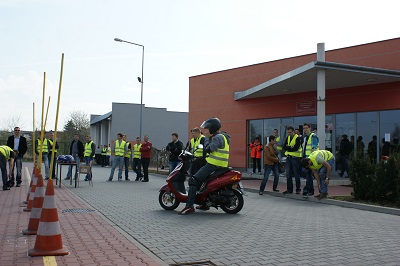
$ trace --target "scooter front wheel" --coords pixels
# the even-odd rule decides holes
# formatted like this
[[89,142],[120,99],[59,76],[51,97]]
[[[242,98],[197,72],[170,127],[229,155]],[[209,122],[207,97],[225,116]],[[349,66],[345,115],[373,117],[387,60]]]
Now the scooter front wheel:
[[161,191],[160,190],[159,199],[159,203],[163,209],[164,208],[166,210],[172,210],[176,209],[179,205],[180,203],[178,199],[176,198],[175,194],[171,192]]

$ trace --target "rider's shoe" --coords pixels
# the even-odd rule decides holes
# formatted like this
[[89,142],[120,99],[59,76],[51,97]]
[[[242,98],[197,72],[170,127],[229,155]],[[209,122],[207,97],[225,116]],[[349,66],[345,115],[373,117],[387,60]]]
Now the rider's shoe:
[[196,212],[195,211],[194,207],[185,207],[185,208],[181,210],[178,214],[182,215],[186,215],[192,213]]

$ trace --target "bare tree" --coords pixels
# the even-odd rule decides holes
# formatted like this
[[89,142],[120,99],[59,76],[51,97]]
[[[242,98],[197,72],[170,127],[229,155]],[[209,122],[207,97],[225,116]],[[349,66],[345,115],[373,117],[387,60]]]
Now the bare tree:
[[85,113],[81,111],[72,111],[66,119],[64,124],[63,133],[59,142],[60,146],[60,152],[64,154],[69,154],[69,145],[72,139],[74,134],[77,133],[80,139],[80,140],[84,141],[86,135],[89,135],[90,129],[90,125],[89,116]]
[[68,121],[71,120],[74,125],[76,129],[76,130],[80,131],[89,132],[90,124],[89,116],[85,113],[82,111],[72,111],[69,115],[69,119],[67,119]]
[[21,124],[21,116],[19,115],[10,115],[8,118],[3,120],[3,126],[6,127],[2,129],[5,131],[8,131],[13,132],[13,131],[16,126],[21,128],[24,126],[22,125]]

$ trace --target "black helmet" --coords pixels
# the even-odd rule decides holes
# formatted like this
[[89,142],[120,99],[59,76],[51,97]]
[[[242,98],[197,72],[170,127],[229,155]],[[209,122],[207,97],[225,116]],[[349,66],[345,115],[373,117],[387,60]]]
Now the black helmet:
[[210,134],[214,134],[216,132],[221,128],[221,124],[219,119],[215,117],[214,117],[206,120],[202,123],[200,127],[203,128],[208,129],[210,133]]

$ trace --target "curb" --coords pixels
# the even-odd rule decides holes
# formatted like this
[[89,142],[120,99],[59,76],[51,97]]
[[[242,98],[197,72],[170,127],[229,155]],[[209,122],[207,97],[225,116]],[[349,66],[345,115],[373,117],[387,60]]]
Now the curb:
[[[267,194],[271,196],[292,199],[296,200],[307,201],[322,204],[333,205],[341,207],[358,209],[361,210],[382,213],[400,216],[400,209],[371,205],[366,204],[343,201],[331,199],[327,199],[319,200],[313,197],[304,197],[299,195],[293,194],[289,195],[285,195],[280,192],[264,191],[264,194]],[[258,189],[246,188],[245,189],[247,192],[258,193]]]

